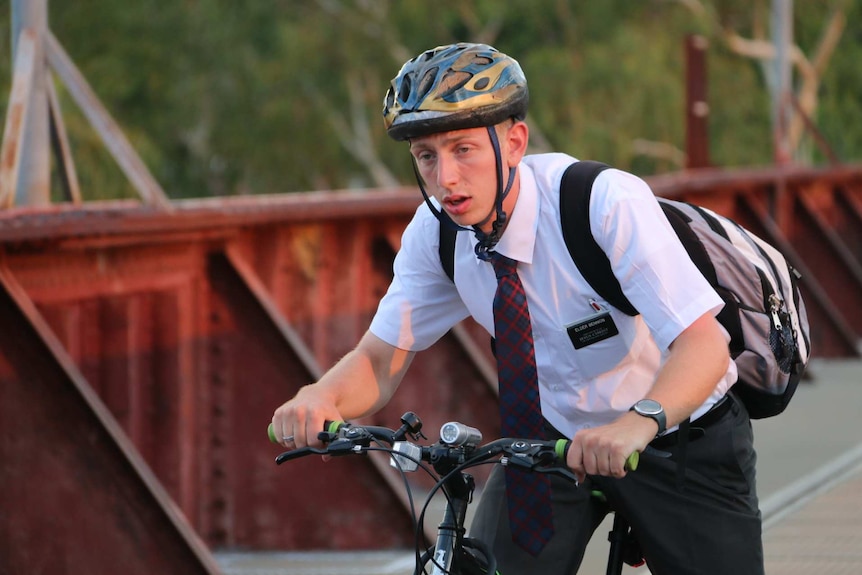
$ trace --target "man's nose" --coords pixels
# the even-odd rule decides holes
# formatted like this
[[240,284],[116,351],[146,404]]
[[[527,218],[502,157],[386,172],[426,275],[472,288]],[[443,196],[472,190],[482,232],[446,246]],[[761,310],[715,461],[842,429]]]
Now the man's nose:
[[446,154],[442,154],[438,156],[437,169],[437,180],[438,186],[449,189],[458,179],[458,172],[457,163],[454,158]]

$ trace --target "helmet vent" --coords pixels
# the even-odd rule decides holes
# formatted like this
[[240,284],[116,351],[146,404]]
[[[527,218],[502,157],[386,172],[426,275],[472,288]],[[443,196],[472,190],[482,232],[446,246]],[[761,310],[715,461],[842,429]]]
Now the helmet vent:
[[440,82],[440,88],[441,96],[444,100],[453,93],[457,91],[465,85],[473,77],[469,73],[450,70]]
[[418,84],[415,97],[416,102],[422,102],[425,98],[428,92],[433,88],[438,71],[438,67],[432,67],[425,72]]
[[398,101],[405,102],[409,98],[411,91],[411,87],[412,83],[409,75],[403,78],[400,88],[398,96]]

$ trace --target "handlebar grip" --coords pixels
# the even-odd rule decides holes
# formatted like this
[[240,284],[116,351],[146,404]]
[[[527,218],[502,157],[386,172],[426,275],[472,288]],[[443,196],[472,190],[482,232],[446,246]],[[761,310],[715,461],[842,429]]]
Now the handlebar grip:
[[336,434],[342,427],[346,425],[346,422],[342,421],[338,421],[324,420],[324,431],[329,433]]
[[[560,439],[556,441],[555,452],[559,461],[565,463],[567,452],[571,444],[570,440]],[[640,452],[634,450],[627,458],[624,467],[626,471],[634,471],[638,468]]]
[[[331,433],[337,433],[345,424],[345,422],[339,421],[334,421],[326,420],[324,423],[324,431]],[[276,436],[273,424],[271,422],[267,428],[267,436],[272,443],[280,444],[280,439]]]

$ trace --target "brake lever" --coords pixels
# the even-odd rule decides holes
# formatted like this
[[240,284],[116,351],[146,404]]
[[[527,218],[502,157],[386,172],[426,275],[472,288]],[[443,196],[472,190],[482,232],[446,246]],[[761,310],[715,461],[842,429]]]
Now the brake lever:
[[276,457],[275,463],[279,465],[287,461],[312,454],[325,455],[336,457],[345,455],[358,453],[368,447],[368,442],[358,442],[354,440],[342,438],[329,443],[326,448],[321,448],[305,447],[283,453]]
[[364,441],[360,442],[351,439],[341,438],[330,443],[324,452],[325,454],[333,456],[339,456],[356,453],[369,446],[370,441]]
[[285,452],[277,456],[275,460],[276,464],[280,465],[287,461],[312,454],[326,455],[327,450],[318,448],[306,447],[297,449]]
[[649,445],[644,448],[643,453],[644,453],[663,458],[669,458],[673,455],[671,453],[666,451],[660,450]]
[[572,481],[575,485],[579,484],[577,477],[569,468],[556,465],[550,466],[538,466],[533,468],[534,471],[539,472],[556,475]]

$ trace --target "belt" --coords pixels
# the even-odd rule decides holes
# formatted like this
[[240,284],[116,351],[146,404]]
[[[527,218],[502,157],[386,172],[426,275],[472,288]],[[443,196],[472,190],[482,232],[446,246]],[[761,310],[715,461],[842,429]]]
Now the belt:
[[[707,428],[719,421],[724,415],[728,413],[734,404],[734,399],[729,395],[725,395],[709,410],[700,417],[691,422],[689,430],[689,442],[698,439],[704,435]],[[657,449],[666,449],[677,444],[679,429],[675,431],[654,439],[649,445]]]

